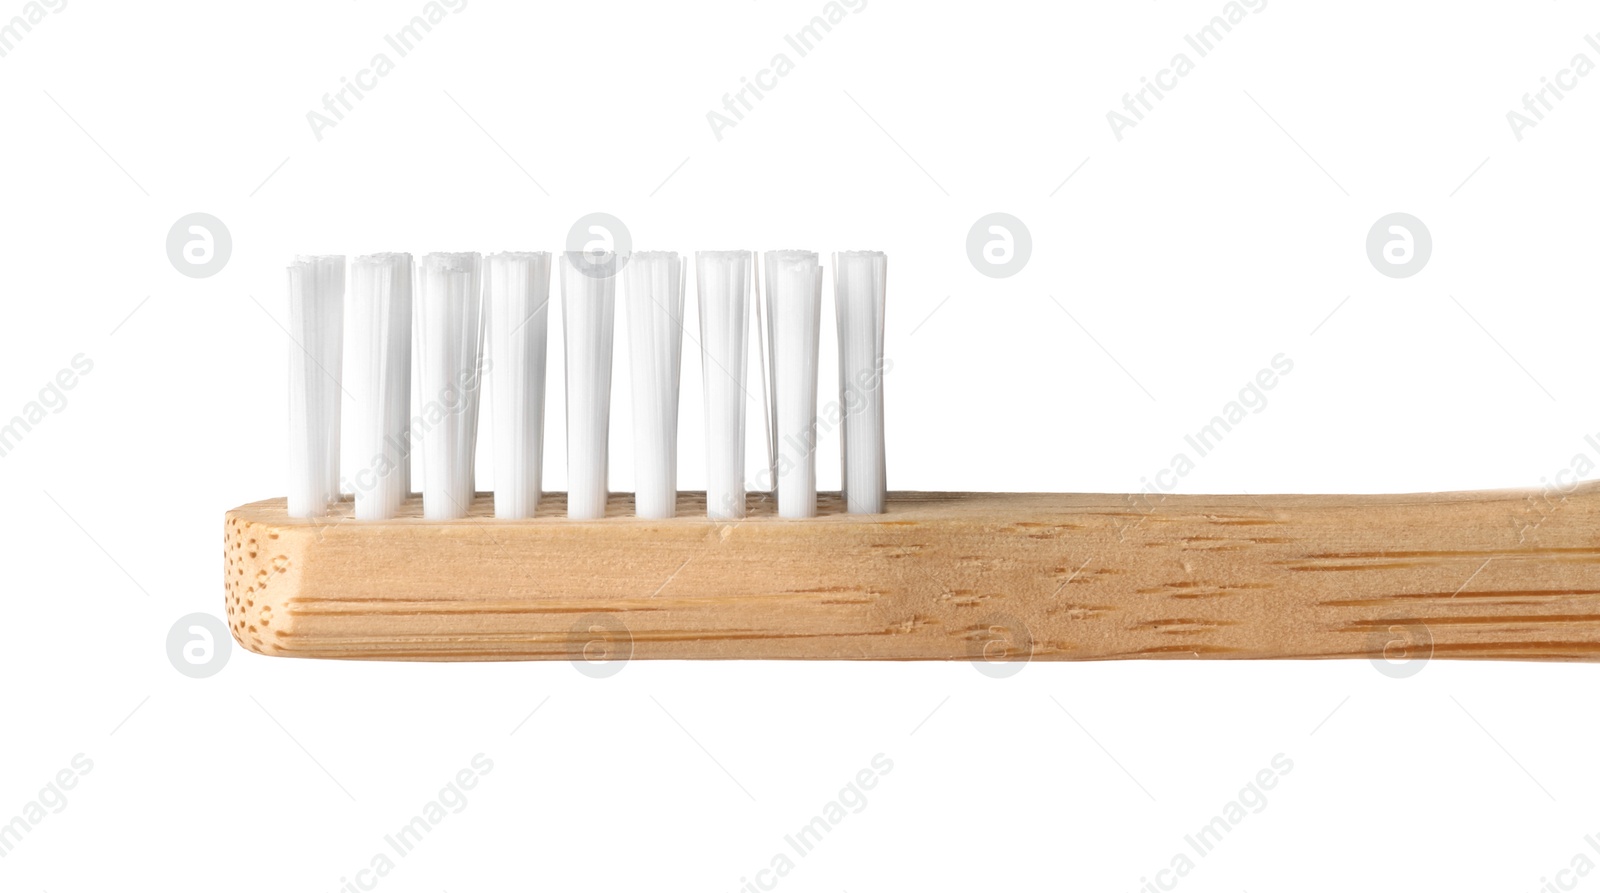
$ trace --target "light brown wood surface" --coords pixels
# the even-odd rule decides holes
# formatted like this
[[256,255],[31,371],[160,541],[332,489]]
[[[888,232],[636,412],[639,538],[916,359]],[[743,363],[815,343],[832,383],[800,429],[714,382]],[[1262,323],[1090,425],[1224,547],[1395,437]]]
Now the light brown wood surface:
[[323,521],[290,521],[280,498],[236,508],[225,517],[227,610],[234,636],[253,652],[285,656],[414,660],[611,659],[920,659],[1317,658],[1350,657],[1593,660],[1600,656],[1600,487],[1587,484],[1565,495],[1515,491],[1377,496],[1130,496],[1095,494],[893,493],[884,516],[844,515],[837,496],[822,495],[816,520],[778,520],[764,497],[752,497],[750,518],[726,524],[705,519],[703,494],[681,495],[677,519],[636,520],[628,495],[614,496],[604,521],[567,522],[563,494],[546,494],[535,520],[496,521],[490,496],[480,493],[467,520],[424,522],[417,497],[394,522],[356,522],[346,501]]

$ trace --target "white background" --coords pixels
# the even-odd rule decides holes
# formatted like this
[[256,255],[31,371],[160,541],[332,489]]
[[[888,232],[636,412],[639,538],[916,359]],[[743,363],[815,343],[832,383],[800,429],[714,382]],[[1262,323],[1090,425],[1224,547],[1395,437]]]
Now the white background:
[[[1120,142],[1105,116],[1180,51],[1223,2],[892,4],[858,6],[720,141],[705,118],[823,8],[821,1],[525,5],[475,0],[446,18],[320,141],[305,116],[363,67],[423,3],[111,3],[71,0],[0,57],[0,244],[6,245],[0,421],[21,410],[78,353],[94,368],[0,463],[5,594],[0,624],[0,822],[11,819],[80,752],[94,768],[0,863],[3,890],[100,890],[138,879],[165,890],[337,891],[478,752],[495,768],[376,890],[739,890],[879,752],[894,770],[777,888],[792,890],[962,889],[996,884],[1135,891],[1280,752],[1294,770],[1179,886],[1183,889],[1540,889],[1599,833],[1591,666],[1431,662],[1412,678],[1391,679],[1366,662],[1040,664],[998,680],[966,664],[632,663],[604,680],[555,664],[414,665],[277,661],[238,651],[216,677],[190,680],[167,663],[165,637],[181,615],[222,612],[221,513],[285,491],[285,263],[297,252],[559,249],[572,221],[593,210],[618,215],[640,248],[878,248],[889,252],[889,468],[894,489],[1134,491],[1279,352],[1294,372],[1181,485],[1182,492],[1395,491],[1537,485],[1592,449],[1595,299],[1597,76],[1588,77],[1519,141],[1505,115],[1582,51],[1600,21],[1584,3],[1269,3],[1248,17]],[[1380,277],[1364,253],[1367,229],[1394,210],[1416,215],[1432,230],[1432,261],[1412,279]],[[163,250],[168,227],[195,210],[217,215],[233,233],[233,258],[214,278],[181,277]],[[981,277],[964,252],[972,222],[999,210],[1031,229],[1034,256],[1016,277]],[[682,487],[702,487],[697,362],[687,348]],[[560,384],[549,404],[547,486],[564,486]],[[627,415],[617,415],[613,488],[628,490]],[[820,459],[822,487],[837,487],[836,443]]]

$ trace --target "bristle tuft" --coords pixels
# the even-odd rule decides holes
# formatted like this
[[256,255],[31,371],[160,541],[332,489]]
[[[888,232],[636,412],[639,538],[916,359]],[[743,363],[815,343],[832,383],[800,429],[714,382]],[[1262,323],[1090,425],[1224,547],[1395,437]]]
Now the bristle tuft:
[[427,254],[419,264],[414,298],[417,351],[425,426],[419,446],[423,471],[423,517],[432,520],[465,518],[474,494],[474,466],[480,386],[483,331],[482,302],[482,255],[471,252]]
[[561,266],[561,276],[566,378],[568,445],[568,518],[575,520],[590,520],[604,517],[608,494],[608,439],[613,350],[616,275],[598,275],[598,266],[586,262],[581,252],[565,252]]
[[551,255],[547,252],[494,253],[487,258],[488,271],[486,305],[489,344],[486,361],[490,381],[495,516],[504,519],[531,518],[541,498],[545,399],[547,371],[550,268]]
[[842,488],[849,513],[884,513],[887,499],[884,398],[883,392],[886,274],[886,255],[873,251],[846,251],[834,255],[835,304],[837,317],[841,424]]
[[765,260],[768,338],[770,349],[773,430],[778,446],[788,453],[778,469],[775,483],[779,516],[786,518],[810,518],[816,516],[816,427],[822,270],[815,252],[787,250],[766,253]]
[[635,451],[635,504],[638,517],[660,519],[675,515],[678,421],[681,368],[684,268],[681,256],[672,252],[635,252],[622,272],[627,285],[627,305]]
[[290,476],[287,506],[289,517],[308,518],[324,515],[338,495],[343,319],[345,282],[345,257],[341,256],[298,256],[288,269],[289,298],[290,438],[289,460]]
[[748,338],[756,257],[751,251],[704,251],[696,253],[696,277],[699,309],[707,464],[707,515],[714,520],[736,520],[745,517],[746,496],[744,475],[747,390],[745,384],[748,356]]
[[352,428],[357,468],[345,476],[354,495],[357,520],[382,520],[394,518],[409,488],[413,259],[409,253],[389,253],[357,257],[351,267],[351,291],[347,300],[350,324],[349,369],[346,379],[357,409]]

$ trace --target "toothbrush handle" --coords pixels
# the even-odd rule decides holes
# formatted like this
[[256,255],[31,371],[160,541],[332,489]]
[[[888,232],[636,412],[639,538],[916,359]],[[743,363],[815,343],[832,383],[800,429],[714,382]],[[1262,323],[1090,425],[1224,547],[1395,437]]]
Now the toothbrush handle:
[[353,522],[345,502],[329,520],[290,520],[280,499],[228,512],[226,521],[228,613],[234,634],[250,651],[288,656],[430,660],[633,658],[1048,660],[1140,658],[1370,658],[1397,676],[1429,658],[1600,660],[1600,483],[1561,492],[1508,491],[1387,496],[1238,496],[892,493],[886,515],[845,515],[837,494],[822,494],[815,520],[781,520],[765,496],[752,495],[749,517],[739,522],[707,522],[703,494],[681,493],[676,519],[634,519],[629,497],[615,494],[604,521],[567,521],[562,494],[547,494],[533,520],[496,523],[488,494],[480,494],[464,521],[424,521],[414,496],[395,521]]

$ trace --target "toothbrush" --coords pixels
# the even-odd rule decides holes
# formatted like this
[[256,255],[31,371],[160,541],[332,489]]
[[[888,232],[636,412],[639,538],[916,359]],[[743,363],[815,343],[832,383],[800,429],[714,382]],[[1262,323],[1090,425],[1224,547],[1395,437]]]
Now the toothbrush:
[[[1600,483],[1580,485],[1554,500],[1536,490],[1390,495],[1197,495],[889,492],[886,485],[883,394],[886,257],[874,251],[833,255],[843,493],[817,493],[814,470],[822,265],[814,252],[720,252],[635,254],[609,267],[561,255],[572,494],[539,492],[551,255],[531,253],[479,255],[425,255],[409,288],[410,255],[357,258],[346,297],[343,258],[300,258],[290,269],[290,497],[241,506],[225,515],[227,609],[232,633],[245,648],[267,655],[394,660],[585,659],[597,649],[631,658],[1013,660],[1153,658],[1600,659]],[[605,479],[616,286],[621,286],[639,493],[608,493]],[[708,492],[675,489],[681,352],[686,334],[699,356]],[[336,490],[340,391],[356,402],[350,433],[385,471],[345,476],[349,497]],[[494,492],[473,492],[472,456],[482,378],[492,391]],[[748,484],[746,403],[763,394],[772,490]],[[396,414],[416,361],[423,412],[404,430]],[[681,322],[690,265],[701,324],[688,333]],[[410,493],[406,459],[423,469],[421,497]]]

